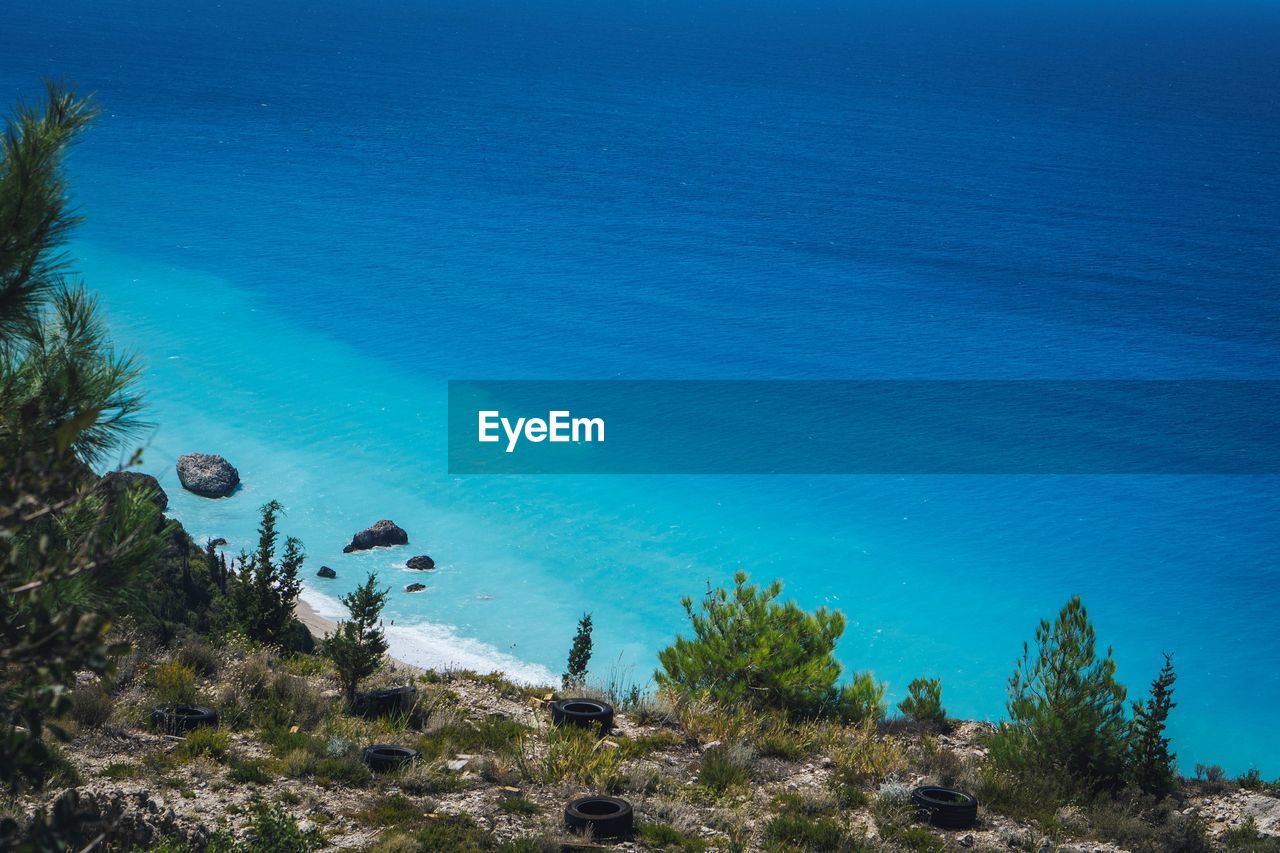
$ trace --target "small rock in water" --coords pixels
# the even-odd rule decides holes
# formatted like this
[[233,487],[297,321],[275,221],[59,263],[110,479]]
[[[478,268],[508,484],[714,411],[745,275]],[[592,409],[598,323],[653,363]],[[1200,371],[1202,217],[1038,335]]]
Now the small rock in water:
[[335,570],[327,566],[322,566],[317,572],[317,576],[319,577],[332,579],[337,577]]
[[431,557],[423,555],[424,556],[416,556],[409,559],[406,564],[407,568],[417,570],[431,570],[435,568],[435,562]]
[[354,534],[351,543],[344,547],[343,552],[348,553],[360,550],[367,550],[378,547],[408,544],[408,537],[406,532],[391,520],[383,519],[366,529]]
[[229,496],[241,482],[237,469],[224,458],[218,455],[198,453],[190,453],[179,457],[175,466],[181,485],[187,490],[203,497],[218,498]]
[[405,591],[411,593],[421,591],[426,588],[424,584],[418,583],[413,583],[405,586]]

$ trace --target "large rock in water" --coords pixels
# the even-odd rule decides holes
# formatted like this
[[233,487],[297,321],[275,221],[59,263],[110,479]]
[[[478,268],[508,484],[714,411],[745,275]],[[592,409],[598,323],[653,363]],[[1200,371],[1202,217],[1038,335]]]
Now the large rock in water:
[[415,570],[431,570],[435,568],[435,562],[431,557],[423,555],[424,556],[416,556],[409,559],[406,564],[407,568]]
[[100,488],[104,493],[115,496],[133,488],[145,489],[151,493],[153,501],[161,511],[167,510],[168,498],[155,476],[135,471],[113,471],[104,475],[100,481]]
[[355,534],[351,542],[343,549],[344,553],[384,546],[403,545],[408,543],[407,533],[393,522],[389,520],[384,519],[378,521],[372,526]]
[[238,471],[221,456],[198,453],[182,455],[178,460],[176,466],[179,479],[184,488],[198,495],[214,498],[229,496],[240,483]]

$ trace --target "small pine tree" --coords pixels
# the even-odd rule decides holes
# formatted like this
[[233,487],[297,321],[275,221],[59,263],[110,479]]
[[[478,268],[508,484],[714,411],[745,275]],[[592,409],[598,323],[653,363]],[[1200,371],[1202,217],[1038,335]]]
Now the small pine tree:
[[590,613],[585,613],[580,621],[569,654],[566,673],[562,676],[562,684],[565,689],[584,683],[592,652],[592,621]]
[[239,570],[227,580],[229,604],[233,621],[249,638],[268,644],[283,644],[289,635],[294,616],[294,609],[302,587],[298,575],[305,559],[298,539],[291,537],[286,538],[284,552],[277,564],[276,557],[278,534],[276,530],[277,517],[282,511],[281,505],[273,500],[262,507],[258,551],[252,556],[242,553],[239,559]]
[[1173,792],[1176,788],[1177,776],[1174,765],[1175,755],[1170,750],[1170,740],[1164,734],[1169,713],[1177,705],[1173,700],[1173,688],[1176,677],[1171,655],[1166,654],[1163,667],[1151,686],[1150,694],[1145,703],[1134,703],[1128,755],[1132,781],[1145,793],[1161,798]]
[[793,602],[777,603],[783,585],[777,580],[763,590],[748,584],[746,572],[737,572],[733,590],[709,589],[698,613],[687,596],[682,602],[693,628],[693,639],[678,637],[673,645],[658,653],[662,668],[654,674],[658,686],[687,694],[707,694],[712,700],[726,704],[743,703],[759,708],[774,708],[802,717],[856,708],[858,716],[879,714],[883,687],[864,674],[843,690],[835,686],[842,669],[832,652],[845,627],[844,615],[821,608],[809,614]]
[[909,720],[920,723],[927,723],[941,726],[947,723],[947,713],[941,702],[942,686],[939,678],[916,678],[908,686],[908,696],[897,706],[901,713]]
[[351,618],[339,623],[335,632],[324,639],[324,653],[334,662],[348,705],[354,703],[359,682],[381,668],[388,645],[381,624],[380,614],[388,596],[388,589],[377,589],[377,574],[370,573],[366,582],[341,599]]
[[1071,598],[1053,623],[1043,620],[1036,632],[1036,653],[1024,642],[1024,654],[1009,682],[1009,719],[991,739],[990,757],[995,767],[1017,775],[1026,774],[1052,779],[1068,790],[1116,789],[1123,783],[1127,730],[1124,702],[1127,690],[1114,679],[1116,665],[1109,647],[1101,657],[1097,652],[1095,630],[1079,597]]

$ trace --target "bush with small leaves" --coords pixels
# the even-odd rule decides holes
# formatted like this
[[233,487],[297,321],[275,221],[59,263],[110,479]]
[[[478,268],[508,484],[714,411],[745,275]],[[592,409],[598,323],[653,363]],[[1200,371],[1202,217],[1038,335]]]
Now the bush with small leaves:
[[669,825],[650,821],[646,821],[637,827],[637,835],[647,848],[666,851],[687,851],[691,853],[708,850],[708,843],[702,839],[690,836]]
[[498,810],[508,814],[523,816],[532,816],[540,813],[541,809],[535,802],[520,794],[511,794],[500,799],[497,805]]
[[908,695],[898,706],[899,710],[909,721],[943,727],[947,722],[947,715],[941,700],[942,691],[941,680],[937,678],[916,678],[908,685]]
[[808,851],[830,851],[842,853],[875,849],[863,839],[852,835],[840,821],[831,817],[821,817],[799,813],[783,813],[772,816],[764,827],[764,839],[771,844],[767,849],[776,849]]
[[114,704],[111,694],[101,683],[96,682],[78,687],[71,693],[71,701],[68,713],[69,718],[83,726],[96,729],[108,722],[112,715]]
[[205,640],[193,638],[184,643],[178,651],[177,660],[190,668],[199,676],[209,678],[216,676],[220,665],[220,656],[218,650]]
[[323,835],[316,829],[305,831],[300,828],[296,819],[278,805],[256,803],[251,809],[254,838],[251,847],[247,844],[238,849],[258,851],[262,853],[306,853],[326,846]]
[[195,672],[188,666],[178,661],[171,661],[157,665],[151,670],[148,679],[157,703],[190,704],[197,702],[197,684]]
[[851,712],[858,718],[874,713],[879,704],[874,678],[861,677],[842,690],[836,683],[843,669],[834,656],[835,645],[845,628],[845,616],[822,607],[809,614],[793,602],[778,603],[783,586],[778,580],[763,589],[748,584],[746,572],[737,572],[732,589],[709,589],[698,610],[687,596],[682,602],[693,631],[693,638],[678,637],[673,645],[659,652],[660,670],[654,674],[658,686],[686,696],[709,696],[715,703],[777,709],[799,717]]
[[249,784],[260,785],[270,783],[273,779],[272,775],[265,769],[262,762],[251,759],[245,759],[232,762],[228,777],[230,781],[241,784]]
[[178,755],[189,760],[203,757],[218,761],[222,761],[227,758],[230,747],[230,737],[227,731],[205,727],[200,727],[192,730],[186,734],[176,751]]
[[750,767],[752,755],[749,749],[740,745],[722,745],[710,747],[705,751],[699,764],[697,782],[699,786],[715,794],[723,794],[732,790],[746,787],[751,781]]

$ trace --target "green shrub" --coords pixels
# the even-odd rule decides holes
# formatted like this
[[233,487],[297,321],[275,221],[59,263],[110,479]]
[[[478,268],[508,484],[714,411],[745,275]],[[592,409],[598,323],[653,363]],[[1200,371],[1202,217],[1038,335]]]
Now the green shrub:
[[492,715],[480,721],[465,720],[445,726],[421,737],[415,745],[425,758],[451,757],[458,753],[492,752],[502,755],[514,755],[519,752],[522,739],[532,731],[529,727],[501,715]]
[[137,764],[126,762],[115,762],[108,765],[101,771],[101,775],[105,778],[118,780],[123,779],[133,779],[140,778],[144,773],[144,768]]
[[864,839],[853,836],[840,821],[829,817],[818,817],[813,815],[784,813],[772,816],[764,828],[764,839],[773,845],[768,849],[776,849],[804,851],[869,851],[873,849]]
[[919,853],[945,853],[950,849],[944,839],[938,837],[923,827],[917,826],[904,826],[895,830],[890,838],[897,849]]
[[540,813],[541,809],[535,802],[520,794],[513,794],[501,798],[497,806],[500,811],[510,814],[524,816],[530,816]]
[[273,779],[259,760],[248,759],[233,761],[228,776],[229,780],[236,783],[261,785],[270,783]]
[[732,590],[709,590],[697,612],[690,597],[681,601],[692,625],[693,639],[678,637],[673,645],[659,652],[660,669],[654,676],[660,687],[690,696],[708,695],[721,705],[745,704],[753,707],[778,709],[794,715],[812,716],[837,710],[845,698],[835,684],[842,671],[832,652],[845,627],[844,615],[821,608],[809,614],[792,602],[777,603],[783,585],[777,580],[762,590],[747,584],[747,574],[737,572]]
[[698,785],[716,794],[722,794],[730,790],[746,786],[750,783],[749,756],[743,748],[730,746],[715,746],[706,750],[698,766]]
[[655,822],[646,822],[639,824],[637,830],[638,835],[648,849],[686,851],[693,852],[707,850],[707,843],[702,839],[688,836],[669,825]]
[[1176,677],[1171,656],[1165,654],[1165,662],[1160,673],[1152,684],[1149,697],[1145,703],[1135,703],[1129,732],[1128,757],[1130,779],[1143,792],[1159,798],[1172,794],[1177,786],[1176,756],[1171,750],[1170,740],[1164,734],[1170,710],[1176,705],[1172,698]]
[[1077,793],[1072,782],[1055,775],[1038,776],[1034,774],[1017,774],[1006,771],[988,761],[979,766],[976,788],[973,792],[985,808],[1017,820],[1033,821],[1046,824],[1052,821],[1059,806],[1069,801]]
[[1247,790],[1255,791],[1264,790],[1265,784],[1258,768],[1250,768],[1248,771],[1237,778],[1237,783],[1240,788]]
[[227,757],[230,746],[230,737],[227,732],[209,727],[198,727],[188,732],[175,751],[179,755],[188,760],[202,757],[206,757],[218,761],[222,761]]
[[522,750],[516,758],[522,778],[543,784],[574,782],[600,791],[609,792],[620,790],[622,782],[619,772],[622,759],[621,750],[609,748],[590,730],[572,726],[559,726],[547,730],[544,751],[539,755],[527,739],[522,745]]
[[831,751],[832,769],[831,780],[840,794],[840,787],[858,788],[873,783],[878,783],[906,766],[905,753],[895,740],[880,737],[874,724],[869,720],[844,732],[841,738],[832,744]]
[[581,618],[569,653],[566,672],[562,675],[562,687],[567,690],[585,683],[592,651],[592,616],[588,613]]
[[413,836],[419,850],[437,853],[473,853],[473,851],[494,847],[492,836],[480,828],[470,816],[465,814],[455,815],[435,815]]
[[156,699],[160,703],[190,704],[197,701],[197,685],[195,672],[188,666],[178,661],[170,661],[156,666],[149,672],[149,682]]
[[297,726],[303,729],[314,729],[330,712],[332,705],[307,679],[285,672],[274,672],[269,677],[265,687],[252,709],[254,719],[262,725],[287,727]]
[[1195,767],[1195,778],[1211,785],[1221,785],[1226,780],[1226,771],[1219,765],[1206,765],[1199,762]]
[[404,826],[421,821],[423,817],[423,809],[404,796],[396,794],[381,799],[352,814],[351,818],[362,825],[381,828]]
[[1249,816],[1242,825],[1231,828],[1219,838],[1226,851],[1248,851],[1248,853],[1280,853],[1280,839],[1272,835],[1262,835],[1258,830],[1254,816]]
[[793,760],[799,760],[812,753],[817,745],[818,739],[815,724],[789,721],[785,716],[771,716],[762,720],[758,732],[752,741],[759,755]]
[[259,740],[277,757],[283,757],[288,754],[300,750],[319,756],[326,754],[326,744],[324,740],[302,731],[292,731],[290,727],[279,725],[265,727],[259,734]]
[[1054,622],[1042,621],[1036,632],[1036,650],[1025,644],[1023,656],[1009,683],[1008,713],[1010,718],[989,740],[990,760],[995,766],[1019,779],[1052,779],[1063,789],[1085,792],[1119,789],[1124,779],[1128,727],[1124,714],[1125,688],[1115,680],[1115,662],[1109,647],[1103,655],[1097,651],[1095,631],[1079,598],[1071,598]]
[[246,844],[235,849],[247,851],[259,851],[263,853],[304,853],[322,848],[326,844],[322,835],[315,829],[305,832],[300,829],[296,820],[280,806],[257,803],[251,808],[254,837],[252,845]]
[[108,690],[98,682],[76,688],[72,693],[68,714],[69,718],[83,726],[94,728],[100,727],[110,720],[113,710],[113,700]]
[[458,774],[448,771],[445,765],[438,761],[417,761],[397,773],[395,780],[397,785],[406,793],[417,796],[439,794],[457,790],[461,784]]
[[313,774],[317,783],[325,786],[348,787],[361,787],[369,783],[372,777],[370,772],[356,753],[340,756],[330,756],[320,759],[314,766]]
[[229,614],[233,626],[254,642],[287,647],[295,625],[294,608],[302,586],[297,576],[305,560],[300,541],[292,537],[286,539],[283,554],[277,559],[278,534],[275,526],[283,507],[274,499],[261,508],[258,550],[252,555],[241,552],[238,569],[227,577],[227,599]]
[[899,711],[910,721],[941,726],[947,723],[947,715],[941,700],[942,688],[940,678],[916,678],[908,686],[908,695],[898,706]]
[[681,735],[669,730],[660,730],[653,733],[639,735],[633,738],[629,738],[619,734],[612,735],[612,739],[619,744],[619,747],[625,758],[643,757],[659,751],[669,750],[683,745],[685,740]]
[[201,677],[210,678],[216,676],[220,663],[220,656],[217,649],[209,643],[201,639],[193,638],[184,643],[177,653],[177,660],[191,669]]
[[370,572],[366,581],[341,599],[349,614],[349,619],[339,622],[334,632],[326,637],[323,644],[325,655],[334,663],[348,706],[354,703],[359,682],[374,673],[382,666],[388,646],[382,627],[380,614],[388,596],[388,589],[377,589],[377,575]]
[[859,723],[865,721],[879,722],[885,715],[884,697],[887,689],[887,683],[877,681],[868,671],[854,674],[852,681],[839,689],[836,704],[836,711],[840,717],[849,722]]
[[290,751],[281,756],[273,766],[283,775],[289,778],[300,779],[313,776],[320,761],[321,757],[314,752],[304,748]]

